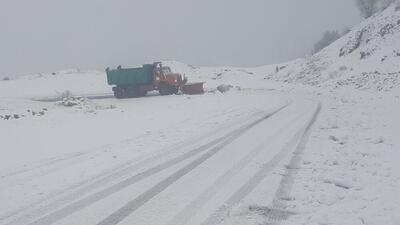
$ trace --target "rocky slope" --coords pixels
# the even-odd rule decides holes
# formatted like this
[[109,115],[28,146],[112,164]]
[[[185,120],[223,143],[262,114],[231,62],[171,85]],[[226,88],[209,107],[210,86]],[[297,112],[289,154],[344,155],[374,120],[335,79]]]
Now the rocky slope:
[[316,54],[310,57],[279,65],[277,68],[278,72],[274,72],[268,75],[267,78],[292,83],[299,83],[323,87],[338,88],[346,86],[358,89],[379,90],[377,91],[388,90],[400,87],[400,4],[394,3],[382,12],[375,15],[362,22],[359,26],[353,28],[348,34]]

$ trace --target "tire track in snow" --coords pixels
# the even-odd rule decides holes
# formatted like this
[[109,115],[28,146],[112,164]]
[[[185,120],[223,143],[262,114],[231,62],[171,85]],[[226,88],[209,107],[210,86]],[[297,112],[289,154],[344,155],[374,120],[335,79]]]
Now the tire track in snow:
[[285,199],[290,199],[290,195],[294,182],[295,176],[300,165],[309,137],[311,133],[311,127],[315,122],[319,113],[320,113],[322,106],[319,104],[316,112],[310,123],[307,127],[303,137],[298,144],[288,165],[285,170],[285,172],[272,202],[270,209],[264,214],[267,218],[267,224],[273,224],[278,225],[284,220],[291,214],[286,211],[286,207],[287,203]]
[[[4,174],[0,174],[0,182],[5,182],[9,183],[6,178],[12,178],[16,176],[34,172],[35,171],[40,173],[32,177],[31,180],[44,175],[69,167],[69,166],[83,162],[90,158],[96,156],[106,149],[112,146],[119,144],[123,144],[136,141],[143,138],[148,136],[148,134],[144,134],[113,143],[105,144],[87,152],[77,152],[64,155],[43,160],[13,171]],[[215,115],[210,115],[204,118],[205,121],[216,116],[219,116],[219,114],[213,114]],[[62,164],[58,167],[54,168],[47,168],[50,167],[58,165],[56,164]],[[179,124],[185,122],[185,120],[178,123]],[[28,179],[24,178],[24,182]]]
[[[124,180],[105,189],[90,195],[68,205],[30,224],[33,225],[51,224],[65,217],[86,207],[115,193],[148,177],[162,171],[175,165],[182,161],[198,154],[206,150],[223,139],[221,138],[207,144],[178,157],[156,166],[149,169],[136,175]],[[125,172],[129,172],[131,170],[127,169],[118,174],[125,175]],[[77,197],[82,195],[81,193],[77,193],[71,197]],[[132,169],[138,169],[142,164],[133,166],[136,168],[129,168]],[[113,179],[115,174],[112,175],[114,176],[109,179],[107,178],[106,183],[112,179]],[[49,206],[45,209],[52,209]],[[92,188],[96,185],[91,185]]]
[[[311,119],[305,126],[302,130],[295,135],[293,139],[284,146],[283,150],[270,161],[263,165],[260,171],[250,178],[250,180],[246,183],[236,192],[219,208],[204,221],[201,225],[215,225],[219,224],[227,213],[231,210],[234,205],[238,203],[250,193],[276,166],[278,166],[280,161],[284,159],[285,155],[291,151],[294,147],[298,148],[300,145],[304,148],[308,138],[308,136],[311,131],[312,126],[315,122],[318,117],[319,113],[321,109],[321,104],[319,103]],[[278,188],[278,193],[281,192]],[[296,157],[296,153],[295,155],[292,157]],[[278,215],[278,213],[275,214]]]
[[[231,132],[224,136],[177,157],[167,161],[129,178],[111,186],[103,190],[90,195],[70,204],[47,215],[29,224],[30,225],[47,225],[52,224],[88,206],[113,194],[144,179],[148,177],[171,167],[181,162],[205,151],[215,145],[221,142],[225,144],[225,145],[229,144],[228,139],[231,143],[234,139],[232,137],[236,138],[249,129],[257,124],[266,119],[277,113],[287,107],[291,103],[288,103],[275,110],[263,117],[247,125],[243,126],[238,129]],[[221,149],[223,146],[218,145]]]
[[[197,141],[206,139],[217,132],[216,130],[211,132],[208,132],[200,137],[192,138],[182,143],[171,145],[174,147],[169,147],[170,150],[166,151],[162,150],[149,154],[151,156],[145,159],[148,155],[141,156],[131,161],[106,171],[103,173],[80,182],[60,191],[51,194],[46,198],[33,203],[1,217],[0,222],[17,216],[23,212],[30,210],[30,212],[12,221],[13,224],[17,224],[24,223],[20,221],[31,221],[35,215],[42,215],[77,199],[93,190],[99,189],[99,187],[104,186],[147,165],[155,161],[159,160],[180,150],[190,143]],[[223,130],[227,128],[230,128],[239,123],[239,124],[253,117],[257,117],[263,113],[261,112],[256,112],[247,118],[234,121],[217,128]],[[215,142],[211,141],[209,144]],[[217,139],[216,141],[221,139]]]
[[296,117],[283,125],[278,131],[266,138],[267,141],[265,141],[256,147],[251,150],[247,155],[238,162],[231,168],[220,177],[194,200],[191,202],[170,221],[167,225],[183,225],[188,224],[188,222],[197,212],[207,202],[216,195],[221,188],[225,185],[237,174],[241,171],[258,155],[263,151],[270,141],[282,134],[289,127],[301,118],[304,117],[304,114]]
[[133,200],[124,205],[124,206],[97,224],[100,225],[113,225],[117,224],[154,197],[181,178],[210,158],[223,149],[227,145],[231,143],[248,130],[269,118],[288,106],[286,105],[278,109],[257,120],[242,128],[221,143],[214,147],[212,149],[182,168],[154,186]]

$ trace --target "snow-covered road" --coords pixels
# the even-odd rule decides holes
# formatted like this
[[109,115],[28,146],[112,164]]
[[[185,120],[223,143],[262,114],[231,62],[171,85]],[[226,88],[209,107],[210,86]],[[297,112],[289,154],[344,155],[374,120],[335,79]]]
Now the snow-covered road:
[[[106,84],[103,73],[88,73],[49,75],[26,77],[0,83],[0,225],[53,224],[163,224],[167,225],[184,224],[247,224],[398,224],[399,199],[396,194],[399,186],[398,166],[399,90],[386,93],[358,91],[346,89],[334,91],[329,89],[279,83],[264,78],[275,70],[275,66],[251,69],[229,68],[192,68],[178,64],[176,70],[190,75],[190,81],[206,81],[206,95],[194,96],[177,95],[160,97],[155,92],[144,98],[117,100],[111,97],[110,88]],[[55,101],[68,92],[89,97],[79,99],[70,107]],[[308,142],[309,129],[319,108],[320,101],[323,107]],[[230,84],[232,89],[226,93],[219,93],[215,88],[222,84]],[[264,120],[259,120],[284,106],[282,109]],[[46,99],[49,101],[36,101],[32,99]]]
[[[88,145],[83,148],[92,150],[70,151],[61,147],[56,153],[45,150],[38,151],[52,159],[32,160],[21,167],[5,167],[2,171],[0,182],[1,191],[0,224],[153,224],[169,224],[173,225],[186,224],[241,224],[240,219],[228,216],[233,207],[244,204],[250,209],[263,210],[273,218],[283,219],[292,212],[281,212],[279,204],[283,204],[281,200],[290,194],[290,167],[295,167],[312,125],[319,113],[320,105],[314,101],[287,97],[273,92],[257,91],[237,94],[195,96],[188,99],[184,96],[159,97],[121,101],[115,107],[119,110],[111,109],[97,114],[95,122],[112,129],[114,123],[122,130],[111,137],[112,144],[99,130],[96,137],[88,137],[86,143],[92,143],[92,138],[102,138],[105,145],[94,150]],[[78,120],[82,123],[83,132],[95,123],[87,119],[93,115],[66,112],[55,108],[48,111],[60,111],[41,120],[56,121],[57,116],[64,116],[63,122]],[[133,130],[129,137],[137,136],[140,138],[117,140],[118,135],[128,131],[131,126],[125,124],[130,120],[144,127],[139,118],[124,118],[128,113],[141,113],[148,123],[153,118],[157,118],[154,125],[150,122],[144,135],[142,130]],[[155,115],[154,102],[165,105],[174,105],[174,107],[161,107]],[[163,123],[160,117],[163,113],[169,117],[175,115],[174,119]],[[115,99],[96,100],[98,104],[108,104]],[[73,134],[69,140],[79,140],[79,131],[77,136]],[[257,208],[257,205],[270,205],[268,209]],[[161,131],[165,133],[162,140],[157,139]],[[23,150],[18,143],[14,143],[15,149]],[[74,144],[66,143],[70,148]],[[185,99],[190,101],[180,104]],[[20,123],[31,119],[25,118]],[[112,120],[117,114],[121,116]],[[39,156],[32,154],[34,159]],[[31,146],[36,140],[31,140]],[[286,171],[282,170],[286,164]],[[48,146],[54,147],[50,142]]]

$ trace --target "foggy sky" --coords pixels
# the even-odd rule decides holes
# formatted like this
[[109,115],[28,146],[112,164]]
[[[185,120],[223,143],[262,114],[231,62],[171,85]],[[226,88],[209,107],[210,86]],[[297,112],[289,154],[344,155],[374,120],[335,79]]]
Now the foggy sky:
[[161,60],[176,60],[195,65],[211,65],[256,66],[286,61],[304,56],[310,52],[313,45],[326,29],[339,29],[357,24],[360,20],[359,14],[352,0],[33,0],[0,0],[0,77],[39,72],[51,72],[55,70],[71,68],[92,69],[100,69],[121,64],[126,66]]

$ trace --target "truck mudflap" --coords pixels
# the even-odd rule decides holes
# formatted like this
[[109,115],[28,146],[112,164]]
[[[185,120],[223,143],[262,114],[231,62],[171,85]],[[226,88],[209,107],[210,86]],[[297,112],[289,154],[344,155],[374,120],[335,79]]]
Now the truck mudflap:
[[197,83],[190,83],[186,84],[181,88],[182,92],[182,93],[190,95],[204,94],[204,82],[199,82]]

